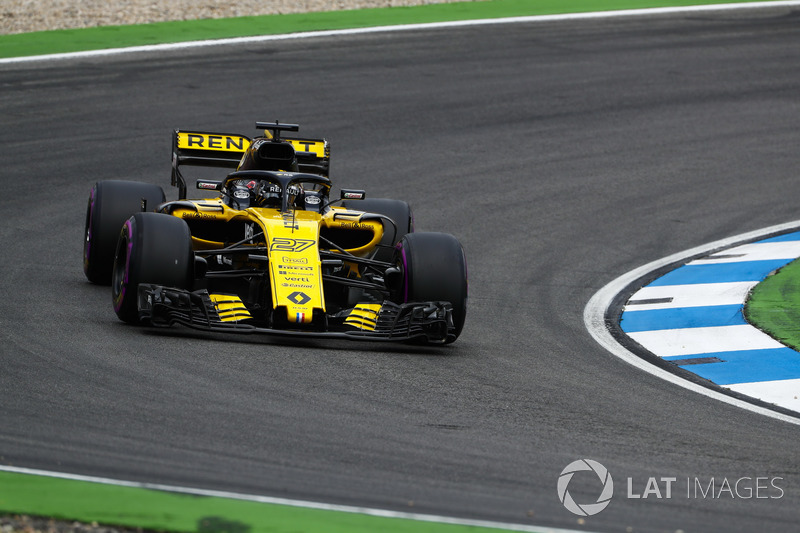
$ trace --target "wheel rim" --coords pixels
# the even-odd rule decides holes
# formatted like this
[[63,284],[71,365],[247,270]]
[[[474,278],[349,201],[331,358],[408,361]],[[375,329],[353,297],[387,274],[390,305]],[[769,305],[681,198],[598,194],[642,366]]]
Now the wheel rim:
[[123,302],[128,285],[128,282],[132,241],[132,229],[131,220],[127,220],[123,228],[117,247],[115,260],[112,275],[112,284],[113,298],[115,310],[119,311]]
[[95,189],[93,188],[90,193],[87,210],[84,243],[84,273],[88,272],[90,265],[91,242],[92,232],[92,226],[94,202]]

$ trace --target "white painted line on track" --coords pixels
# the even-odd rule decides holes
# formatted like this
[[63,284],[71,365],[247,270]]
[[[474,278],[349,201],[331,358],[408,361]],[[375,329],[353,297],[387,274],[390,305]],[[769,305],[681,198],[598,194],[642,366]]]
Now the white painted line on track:
[[[533,533],[578,533],[578,530],[552,528],[479,520],[462,519],[450,517],[393,511],[361,507],[338,505],[238,493],[214,490],[209,490],[150,483],[143,483],[99,477],[87,476],[41,470],[0,465],[0,471],[12,473],[41,476],[61,479],[159,491],[197,496],[222,498],[327,511],[361,514],[376,517],[402,519],[460,526],[490,528]],[[580,529],[580,533],[586,533],[587,530]]]
[[636,9],[578,13],[526,16],[398,25],[335,30],[315,31],[270,35],[195,41],[76,52],[7,58],[0,59],[0,65],[4,64],[40,61],[98,57],[102,56],[151,52],[160,52],[212,46],[233,45],[285,40],[381,33],[418,30],[442,29],[473,26],[584,20],[591,19],[605,19],[625,17],[663,15],[717,11],[725,11],[800,6],[800,0],[773,1],[724,4],[714,4],[674,7]]
[[774,260],[781,259],[792,259],[800,257],[800,241],[787,243],[786,242],[766,243],[752,243],[725,250],[715,254],[689,262],[688,265],[702,265],[734,263],[744,261]]
[[[637,368],[671,383],[705,396],[721,401],[748,411],[800,426],[800,419],[747,402],[682,378],[665,369],[652,365],[620,344],[607,327],[605,320],[606,312],[616,297],[632,283],[650,273],[669,265],[684,261],[690,257],[708,253],[715,250],[732,246],[739,242],[752,241],[772,234],[799,228],[800,220],[743,234],[693,248],[652,262],[627,273],[612,281],[598,291],[589,301],[584,310],[584,323],[589,332],[599,344],[614,355]],[[737,391],[742,384],[728,387]]]

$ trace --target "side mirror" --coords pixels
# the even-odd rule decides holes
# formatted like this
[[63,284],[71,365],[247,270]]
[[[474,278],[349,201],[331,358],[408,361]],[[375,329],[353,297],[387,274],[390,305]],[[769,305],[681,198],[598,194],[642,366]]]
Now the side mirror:
[[220,191],[222,187],[222,182],[214,180],[197,180],[196,184],[196,188],[202,190],[207,190]]
[[340,195],[340,199],[345,200],[343,199],[352,200],[362,200],[366,198],[366,193],[364,190],[346,189],[341,189]]

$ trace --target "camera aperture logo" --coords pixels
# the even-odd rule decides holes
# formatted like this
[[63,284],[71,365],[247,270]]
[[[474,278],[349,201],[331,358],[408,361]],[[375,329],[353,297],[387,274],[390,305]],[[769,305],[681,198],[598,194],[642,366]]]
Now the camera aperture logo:
[[[591,516],[599,513],[607,507],[613,495],[613,480],[607,469],[599,462],[589,459],[581,459],[568,464],[560,474],[557,485],[559,499],[566,509],[579,516]],[[569,484],[576,472],[589,471],[596,474],[602,487],[600,494],[595,503],[579,504],[573,499],[568,489]]]

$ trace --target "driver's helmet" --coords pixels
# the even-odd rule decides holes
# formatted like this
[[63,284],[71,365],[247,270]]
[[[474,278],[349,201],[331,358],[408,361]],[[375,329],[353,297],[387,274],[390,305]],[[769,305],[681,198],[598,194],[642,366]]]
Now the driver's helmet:
[[304,197],[304,191],[303,187],[296,183],[294,183],[287,186],[286,190],[287,198],[287,206],[293,206],[302,208],[304,205],[303,199]]
[[253,203],[260,207],[280,207],[281,203],[281,187],[277,184],[264,180],[258,180],[252,188],[253,194]]

